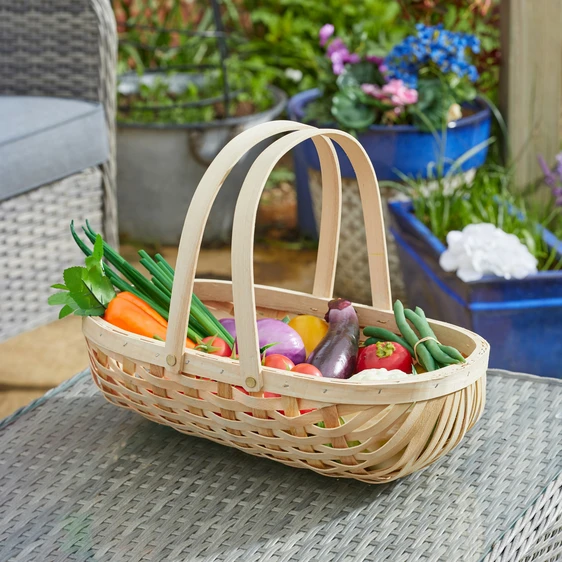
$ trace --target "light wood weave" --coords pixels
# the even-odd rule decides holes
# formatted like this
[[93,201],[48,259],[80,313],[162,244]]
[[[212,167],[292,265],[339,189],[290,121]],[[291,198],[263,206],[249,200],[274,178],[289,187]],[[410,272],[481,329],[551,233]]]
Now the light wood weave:
[[[356,304],[360,325],[379,325],[396,331],[391,305],[387,258],[379,192],[375,173],[365,151],[352,136],[337,130],[321,130],[294,122],[278,121],[260,125],[243,133],[225,147],[209,167],[193,199],[185,221],[172,294],[168,333],[165,343],[127,333],[98,318],[84,318],[83,330],[89,347],[93,379],[109,401],[188,434],[197,435],[293,466],[311,469],[328,476],[354,478],[371,483],[388,482],[425,467],[456,446],[481,415],[484,405],[489,346],[483,339],[469,331],[438,322],[430,322],[441,342],[457,347],[467,358],[467,362],[405,380],[370,383],[323,379],[261,367],[256,325],[257,316],[279,317],[304,313],[324,316],[333,290],[341,210],[341,179],[332,139],[342,146],[355,168],[364,207],[371,287],[374,308]],[[253,238],[258,201],[270,171],[279,159],[296,144],[310,138],[314,141],[320,158],[324,191],[317,267],[312,295],[253,284]],[[201,238],[210,208],[227,174],[249,148],[278,133],[288,133],[266,148],[251,167],[238,199],[233,228],[232,283],[194,279]],[[220,317],[234,315],[236,319],[240,362],[184,348],[192,290]]]

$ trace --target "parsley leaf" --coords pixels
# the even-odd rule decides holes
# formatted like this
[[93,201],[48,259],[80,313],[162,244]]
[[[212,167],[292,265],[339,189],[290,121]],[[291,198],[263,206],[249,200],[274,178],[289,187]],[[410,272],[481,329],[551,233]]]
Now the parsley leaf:
[[62,318],[73,313],[79,316],[99,316],[103,315],[108,304],[116,296],[110,279],[105,276],[103,266],[103,238],[98,234],[96,238],[92,255],[85,259],[85,267],[70,267],[63,272],[64,284],[57,283],[51,287],[63,290],[52,295],[48,299],[49,305],[63,305],[58,318]]

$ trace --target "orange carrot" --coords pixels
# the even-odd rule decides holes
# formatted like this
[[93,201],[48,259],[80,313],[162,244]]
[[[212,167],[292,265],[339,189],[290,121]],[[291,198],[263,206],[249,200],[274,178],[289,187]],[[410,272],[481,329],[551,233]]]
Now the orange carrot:
[[163,326],[167,327],[167,321],[158,313],[143,300],[132,293],[124,291],[117,294],[117,298],[125,299],[136,305],[147,313],[151,316]]
[[[103,318],[108,322],[127,331],[146,337],[166,340],[167,322],[143,301],[145,306],[141,307],[126,295],[112,299],[107,308]],[[195,348],[195,343],[186,337],[186,347],[191,348]],[[146,311],[147,306],[152,312]]]

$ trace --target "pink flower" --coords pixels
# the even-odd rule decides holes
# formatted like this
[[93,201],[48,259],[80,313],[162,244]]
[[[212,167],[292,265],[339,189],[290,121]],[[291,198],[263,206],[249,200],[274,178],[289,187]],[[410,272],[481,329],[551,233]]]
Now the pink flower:
[[321,47],[325,46],[330,37],[333,35],[335,29],[333,25],[331,24],[326,24],[321,27],[321,28],[319,32],[319,38]]
[[363,84],[361,87],[366,94],[391,104],[398,108],[418,102],[418,93],[416,89],[411,89],[404,85],[403,80],[390,80],[387,84],[383,85],[382,88],[372,84]]
[[362,84],[361,87],[362,91],[366,94],[378,99],[382,99],[386,96],[382,93],[382,89],[378,86],[373,84]]

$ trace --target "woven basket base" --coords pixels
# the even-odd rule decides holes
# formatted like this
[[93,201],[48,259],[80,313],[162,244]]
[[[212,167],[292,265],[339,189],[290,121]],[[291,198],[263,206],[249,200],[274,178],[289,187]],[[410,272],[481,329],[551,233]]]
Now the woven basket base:
[[[370,483],[382,483],[397,479],[429,465],[456,446],[481,415],[484,405],[485,373],[473,383],[458,391],[429,400],[396,404],[335,404],[331,402],[259,393],[249,394],[239,386],[213,380],[187,372],[176,375],[167,373],[163,367],[125,357],[121,353],[131,353],[131,341],[143,339],[115,328],[101,320],[95,320],[95,338],[85,329],[90,354],[92,374],[96,384],[111,403],[134,411],[155,422],[170,426],[183,433],[202,437],[295,467],[310,469],[327,476],[353,478]],[[217,317],[230,316],[233,311],[231,303],[205,302]],[[258,308],[258,317],[284,318],[286,311]],[[110,346],[105,346],[117,333],[120,337]]]

